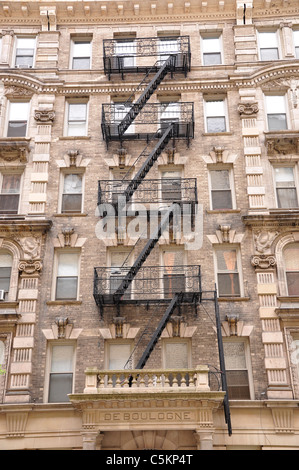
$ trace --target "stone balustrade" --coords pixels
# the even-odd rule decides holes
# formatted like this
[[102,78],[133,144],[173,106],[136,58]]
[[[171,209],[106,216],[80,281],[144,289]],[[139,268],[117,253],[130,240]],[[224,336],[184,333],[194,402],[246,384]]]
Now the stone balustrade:
[[99,394],[108,392],[132,392],[137,391],[152,392],[156,391],[163,392],[168,392],[181,389],[187,391],[210,392],[209,381],[209,367],[202,365],[192,369],[168,369],[160,370],[156,369],[128,370],[100,370],[96,368],[88,368],[85,372],[86,378],[84,394]]

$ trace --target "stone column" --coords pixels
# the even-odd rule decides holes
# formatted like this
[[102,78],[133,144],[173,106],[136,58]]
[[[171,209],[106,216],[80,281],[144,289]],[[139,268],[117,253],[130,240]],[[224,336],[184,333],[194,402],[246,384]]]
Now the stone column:
[[83,446],[83,450],[87,450],[88,451],[92,450],[96,450],[96,443],[98,435],[98,432],[96,431],[87,431],[82,433]]
[[199,431],[201,430],[196,430],[194,434],[197,444],[197,450],[201,450],[206,451],[213,450],[213,432],[212,430],[208,431],[207,430]]
[[13,30],[3,30],[2,33],[2,48],[0,60],[0,65],[5,65],[3,66],[8,67],[10,66],[13,43],[14,34]]

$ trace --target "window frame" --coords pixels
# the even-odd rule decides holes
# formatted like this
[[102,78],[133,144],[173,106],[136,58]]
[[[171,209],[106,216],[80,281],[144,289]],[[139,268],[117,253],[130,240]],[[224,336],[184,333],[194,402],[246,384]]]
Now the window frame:
[[[236,210],[236,199],[235,188],[234,175],[234,171],[233,167],[225,165],[215,165],[214,167],[210,166],[208,169],[209,196],[210,204],[210,210],[215,211],[220,211],[224,212],[227,211]],[[219,190],[213,190],[212,184],[212,180],[211,173],[214,171],[227,171],[229,180],[230,188],[229,188],[231,196],[231,203],[232,207],[231,208],[219,209],[214,209],[213,206],[213,191],[221,191]],[[225,191],[229,191],[227,190],[222,190]]]
[[[11,259],[11,266],[7,267],[10,268],[10,272],[9,279],[8,276],[3,276],[3,278],[0,274],[0,279],[8,279],[8,289],[7,291],[3,289],[0,289],[3,290],[4,290],[5,297],[4,295],[4,301],[8,301],[10,296],[10,292],[12,280],[13,271],[14,263],[14,259],[13,255],[9,250],[5,249],[0,249],[0,259],[2,255],[9,255]],[[0,272],[2,268],[3,267],[0,267]]]
[[[85,36],[83,37],[76,36],[71,38],[70,56],[69,69],[74,70],[91,70],[92,68],[92,37]],[[85,57],[81,56],[75,56],[75,52],[76,44],[79,43],[89,43],[89,49],[90,55]],[[85,58],[85,60],[88,56],[89,62],[89,67],[87,68],[74,68],[74,59],[79,58]]]
[[21,200],[23,181],[24,172],[18,169],[8,169],[4,170],[0,170],[0,197],[2,194],[2,190],[3,180],[5,175],[19,175],[20,177],[20,183],[18,197],[19,195],[18,203],[18,207],[16,212],[5,213],[0,212],[0,215],[6,215],[4,214],[13,215],[18,215],[20,214]]
[[[222,243],[224,244],[214,245],[213,255],[214,257],[215,277],[217,289],[218,298],[231,298],[229,299],[237,298],[239,299],[244,297],[244,283],[242,270],[242,266],[241,247],[236,244],[228,244]],[[227,274],[231,274],[238,273],[239,289],[239,295],[233,294],[235,295],[222,295],[220,294],[218,274]],[[237,270],[236,272],[228,270],[224,271],[218,269],[218,265],[217,252],[220,251],[226,251],[224,250],[231,251],[236,251],[236,258]]]
[[[104,355],[105,357],[104,362],[106,370],[121,370],[119,369],[111,369],[110,366],[110,347],[113,346],[120,345],[129,346],[130,350],[130,353],[129,358],[133,351],[134,343],[131,339],[116,338],[114,339],[107,340],[105,341],[104,350]],[[132,359],[134,360],[134,356]],[[134,365],[133,363],[133,367],[134,369]]]
[[[294,51],[295,59],[299,59],[299,29],[293,29],[293,33]],[[298,39],[296,41],[296,38],[298,35]]]
[[[204,67],[215,66],[223,65],[224,63],[223,39],[223,33],[221,32],[212,32],[208,33],[201,33],[200,38],[201,56],[202,64]],[[219,42],[219,48],[218,52],[212,52],[210,53],[204,52],[204,48],[205,40],[209,40],[210,39],[217,39]],[[215,64],[205,64],[205,56],[210,55],[212,54],[220,54],[220,62]]]
[[[289,286],[287,274],[289,272],[293,272],[298,273],[298,282],[299,280],[299,269],[298,267],[298,271],[288,271],[287,268],[286,264],[285,253],[284,253],[290,245],[297,245],[298,247],[298,253],[299,251],[299,242],[291,242],[287,244],[286,245],[283,249],[282,255],[283,259],[284,269],[284,276],[285,280],[286,292],[288,297],[299,297],[299,291],[299,289],[297,294],[295,294],[291,295],[289,292]],[[298,371],[299,373],[299,369],[298,367]]]
[[47,347],[46,367],[45,382],[44,399],[44,403],[69,403],[69,401],[67,400],[63,402],[55,402],[49,401],[50,387],[51,377],[51,373],[53,353],[53,347],[58,346],[72,346],[73,350],[73,365],[72,363],[73,368],[72,372],[67,372],[72,374],[72,389],[71,393],[75,392],[74,391],[74,387],[75,383],[77,351],[76,346],[76,342],[71,340],[60,340],[58,341],[49,341]]
[[[290,125],[291,121],[289,113],[289,108],[288,104],[287,93],[281,93],[277,92],[279,93],[265,93],[264,96],[265,109],[266,121],[267,130],[270,132],[282,132],[288,130],[290,130]],[[284,109],[285,113],[269,113],[268,110],[269,105],[268,100],[268,99],[272,97],[283,97],[284,99]],[[285,118],[286,128],[284,129],[271,129],[269,125],[269,116],[278,115],[283,115],[281,114],[285,114]]]
[[[84,210],[84,205],[85,173],[86,172],[81,169],[75,169],[69,168],[61,171],[60,176],[59,188],[60,188],[59,192],[58,209],[58,213],[66,216],[69,214],[79,214],[77,215],[83,214]],[[64,211],[62,210],[63,206],[63,196],[68,193],[64,193],[64,189],[65,177],[69,175],[81,175],[82,184],[81,193],[77,193],[82,195],[81,196],[81,207],[80,211]]]
[[[78,301],[79,297],[80,287],[80,282],[81,260],[81,250],[78,248],[59,248],[55,250],[54,257],[53,275],[54,274],[52,285],[52,293],[51,297],[53,301],[58,302],[74,302]],[[77,277],[77,289],[76,298],[70,299],[57,299],[57,281],[58,277]],[[78,254],[77,276],[58,276],[59,260],[59,254]]]
[[[89,106],[89,101],[88,97],[83,99],[70,99],[66,100],[65,113],[64,135],[67,137],[79,138],[83,137],[83,138],[88,136],[88,128]],[[71,122],[85,122],[85,132],[81,134],[74,134],[70,133],[70,125],[69,127],[70,121],[69,117],[70,115],[70,106],[73,105],[82,105],[83,103],[86,107],[85,117],[85,121],[76,120]]]
[[[280,40],[279,33],[279,29],[263,30],[262,29],[257,31],[257,35],[258,53],[259,60],[262,62],[270,62],[274,60],[281,60],[281,55],[282,57],[281,50]],[[277,47],[269,48],[267,48],[261,47],[261,34],[275,34]],[[269,59],[263,59],[262,56],[261,51],[264,50],[269,50],[272,49],[277,49],[277,53],[278,57],[277,58]]]
[[[162,338],[162,368],[166,370],[169,369],[177,369],[175,368],[167,368],[166,359],[167,359],[166,354],[166,348],[168,344],[174,344],[178,343],[182,344],[186,344],[187,350],[187,369],[191,369],[192,367],[192,348],[191,339],[189,338],[178,337],[174,337],[172,338]],[[178,370],[181,368],[177,368]]]
[[[134,252],[133,254],[131,247],[121,246],[120,247],[114,248],[107,250],[107,266],[108,266],[110,270],[109,279],[109,292],[111,292],[111,279],[113,278],[112,265],[112,255],[114,254],[121,253],[125,253],[126,255],[125,260],[127,259],[126,263],[125,263],[124,267],[130,267],[133,265],[134,261]],[[126,291],[124,295],[125,300],[127,298],[132,299],[134,298],[134,279]],[[123,276],[120,272],[119,277],[120,281],[119,286],[121,282],[123,277],[125,276],[126,272]],[[117,271],[115,274],[118,275]],[[117,267],[119,266],[114,266]],[[121,265],[120,268],[122,267]]]
[[[17,35],[15,39],[14,46],[13,61],[13,65],[15,68],[26,69],[30,69],[35,68],[36,55],[37,43],[37,37],[35,36]],[[21,65],[16,64],[18,55],[17,54],[18,46],[17,48],[18,42],[18,40],[22,40],[23,39],[33,39],[34,41],[34,45],[32,59],[32,65],[27,66]],[[30,57],[32,56],[27,56]]]
[[[31,101],[29,100],[25,100],[11,99],[13,100],[8,100],[7,113],[6,117],[5,134],[7,138],[19,138],[23,137],[25,138],[28,136],[29,128],[30,113],[31,107]],[[27,119],[26,121],[22,120],[10,120],[11,106],[16,103],[26,103],[28,106],[27,115]],[[26,131],[24,135],[16,136],[10,136],[8,135],[9,131],[9,123],[11,123],[12,122],[26,122]]]
[[[209,135],[217,134],[222,135],[227,133],[230,132],[228,109],[227,96],[207,96],[205,97],[204,98],[204,119],[205,133]],[[208,118],[221,118],[224,117],[225,130],[221,131],[209,131]],[[223,109],[224,113],[225,114],[216,116],[208,114],[207,105],[210,102],[222,102],[223,104]]]
[[[273,183],[275,198],[275,206],[277,209],[286,210],[299,208],[299,191],[298,193],[299,185],[299,181],[298,168],[296,164],[294,165],[290,164],[290,165],[281,164],[279,165],[274,165],[272,166],[273,176]],[[290,208],[279,207],[279,201],[277,193],[277,183],[275,175],[275,170],[278,168],[292,168],[293,170],[294,182],[294,187],[296,191],[297,199],[297,206]]]
[[[223,339],[223,343],[243,343],[244,345],[244,354],[246,365],[246,369],[227,369],[227,366],[226,369],[227,371],[232,370],[247,370],[248,376],[248,382],[249,388],[250,400],[254,400],[254,390],[253,375],[251,357],[250,348],[250,344],[247,338],[243,337],[234,337],[234,338],[230,336],[231,337],[224,337]],[[241,397],[240,401],[245,399],[243,399]],[[224,355],[224,361],[225,359],[225,353]],[[238,402],[238,399],[234,399],[232,400],[237,400]]]

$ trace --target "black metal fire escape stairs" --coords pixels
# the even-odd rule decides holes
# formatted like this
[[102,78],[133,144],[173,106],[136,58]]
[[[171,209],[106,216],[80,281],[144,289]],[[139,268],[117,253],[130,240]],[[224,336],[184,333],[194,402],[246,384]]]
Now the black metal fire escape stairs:
[[[125,293],[128,289],[139,271],[147,259],[157,243],[165,228],[173,219],[173,206],[161,213],[160,222],[155,232],[147,242],[134,263],[128,270],[128,271],[113,294],[113,299],[119,311],[119,306]],[[133,103],[129,111],[118,126],[119,139],[122,144],[122,139],[126,131],[131,125],[167,74],[175,71],[176,55],[170,55],[163,63],[155,75],[136,102]],[[161,131],[159,140],[136,175],[129,183],[123,194],[123,204],[126,205],[131,199],[134,193],[140,185],[170,140],[176,136],[176,122],[170,122],[168,126]],[[172,297],[160,321],[144,351],[137,363],[136,369],[143,369],[146,363],[157,343],[165,327],[177,307],[179,309],[183,294],[183,292],[176,292]],[[215,297],[215,310],[218,317],[217,329],[218,331],[218,342],[220,342],[220,364],[222,372],[222,382],[223,390],[227,390],[225,370],[221,332],[221,325],[219,321],[219,313],[217,299],[217,294]],[[227,395],[224,401],[225,419],[228,424],[229,434],[231,434],[231,428],[229,406]]]

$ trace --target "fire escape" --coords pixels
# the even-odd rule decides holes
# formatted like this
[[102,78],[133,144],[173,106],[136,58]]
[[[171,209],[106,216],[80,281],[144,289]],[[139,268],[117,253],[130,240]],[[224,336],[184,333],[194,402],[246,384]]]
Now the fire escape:
[[[123,50],[119,49],[121,41],[109,40],[104,41],[104,70],[110,80],[115,73],[124,79],[125,74],[144,73],[144,78],[133,94],[141,94],[134,102],[132,97],[122,104],[104,104],[102,110],[102,134],[108,150],[110,142],[118,142],[122,146],[125,141],[146,141],[146,146],[133,165],[140,166],[134,177],[125,177],[121,180],[99,181],[98,204],[109,203],[113,205],[117,213],[133,202],[156,202],[159,208],[158,223],[154,232],[149,237],[131,267],[124,264],[119,267],[118,275],[111,276],[111,268],[97,266],[94,270],[94,297],[103,317],[105,305],[115,306],[119,315],[120,306],[126,304],[151,304],[165,305],[158,312],[164,311],[136,365],[136,369],[143,369],[166,325],[175,311],[181,316],[181,305],[193,305],[196,313],[197,306],[204,300],[214,301],[222,391],[227,391],[227,387],[219,310],[216,290],[206,293],[202,291],[200,266],[174,266],[171,275],[164,274],[167,267],[147,266],[146,262],[165,229],[175,223],[175,206],[188,206],[191,219],[194,220],[198,205],[196,179],[167,180],[166,192],[162,180],[153,180],[146,178],[154,164],[170,142],[175,145],[176,140],[183,139],[189,144],[194,135],[194,120],[193,103],[178,103],[174,113],[172,108],[168,116],[162,103],[151,103],[150,99],[166,76],[173,77],[175,73],[183,73],[186,77],[190,69],[191,58],[189,37],[163,38],[162,47],[160,38],[135,39],[133,46],[124,41],[125,46]],[[152,65],[136,65],[136,57],[156,56],[160,58]],[[231,427],[228,396],[226,392],[224,403],[225,418],[231,435]],[[169,205],[161,205],[166,200]],[[140,245],[140,240],[135,244]]]

